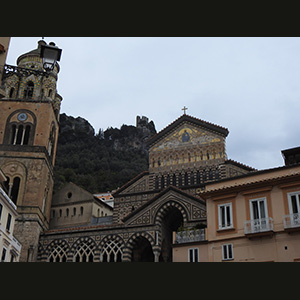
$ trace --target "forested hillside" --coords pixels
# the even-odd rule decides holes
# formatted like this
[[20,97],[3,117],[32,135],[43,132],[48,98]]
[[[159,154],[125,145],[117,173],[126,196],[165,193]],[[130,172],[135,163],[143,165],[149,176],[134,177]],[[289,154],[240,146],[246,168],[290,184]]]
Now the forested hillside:
[[60,126],[56,158],[54,172],[55,178],[54,191],[58,190],[66,183],[71,181],[92,193],[97,193],[111,191],[119,187],[143,171],[148,169],[148,153],[145,144],[145,140],[152,135],[156,133],[154,122],[147,123],[144,127],[139,127],[124,125],[119,129],[115,128],[109,128],[104,131],[100,129],[96,135],[94,129],[85,119],[80,117],[76,118],[62,114],[60,116]]

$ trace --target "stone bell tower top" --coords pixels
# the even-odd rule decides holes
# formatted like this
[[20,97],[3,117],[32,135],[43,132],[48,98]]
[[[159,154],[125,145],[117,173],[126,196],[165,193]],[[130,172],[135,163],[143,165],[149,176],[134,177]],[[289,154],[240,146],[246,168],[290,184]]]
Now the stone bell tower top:
[[[41,46],[43,45],[47,45],[47,43],[43,40],[39,40],[38,43],[38,47],[35,49],[19,56],[17,60],[17,65],[20,67],[25,67],[32,68],[40,70],[42,70],[42,58],[40,57],[41,51]],[[57,74],[60,70],[59,64],[56,61],[54,72],[57,76]],[[53,43],[49,43],[50,45],[52,44],[56,45]]]
[[[43,101],[52,103],[53,109],[58,120],[59,114],[62,98],[57,92],[57,86],[58,74],[60,70],[59,64],[56,62],[53,70],[46,74],[40,74],[44,71],[43,66],[43,61],[41,57],[41,53],[42,45],[47,45],[45,41],[41,40],[38,43],[37,48],[19,56],[17,60],[17,68],[12,68],[7,70],[5,76],[4,85],[6,96],[4,99],[11,100],[24,100],[32,102],[33,101]],[[48,45],[55,45],[53,42]]]

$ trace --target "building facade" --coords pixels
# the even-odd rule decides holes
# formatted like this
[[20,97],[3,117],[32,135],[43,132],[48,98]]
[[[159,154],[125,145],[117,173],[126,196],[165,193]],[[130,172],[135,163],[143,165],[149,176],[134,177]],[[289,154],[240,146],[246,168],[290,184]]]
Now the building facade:
[[15,204],[11,200],[8,196],[5,190],[4,182],[6,181],[6,177],[0,169],[0,256],[0,262],[18,262],[20,257],[21,248],[21,244],[15,237],[13,233],[14,232],[15,220],[18,215],[17,212],[17,208]]
[[[257,171],[230,179],[226,179],[207,184],[204,191],[200,193],[201,198],[205,199],[207,212],[207,228],[204,236],[193,239],[193,237],[183,240],[177,235],[174,240],[173,249],[174,261],[185,261],[220,262],[224,261],[241,262],[287,262],[300,261],[300,226],[299,211],[300,189],[300,165],[296,163],[272,169]],[[291,153],[286,150],[282,153]]]

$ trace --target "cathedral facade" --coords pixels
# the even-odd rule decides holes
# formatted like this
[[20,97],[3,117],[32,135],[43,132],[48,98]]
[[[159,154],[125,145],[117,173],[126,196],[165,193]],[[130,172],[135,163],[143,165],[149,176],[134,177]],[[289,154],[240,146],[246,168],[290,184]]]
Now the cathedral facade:
[[[76,195],[76,191],[84,196],[88,194],[70,184],[70,190],[66,187],[59,198],[52,202],[53,172],[58,134],[60,102],[62,98],[57,92],[56,86],[59,67],[57,63],[54,69],[46,78],[33,74],[11,72],[5,75],[4,86],[7,96],[0,100],[0,167],[6,176],[8,194],[16,205],[19,216],[16,221],[15,235],[22,244],[21,261],[64,262],[97,262],[144,261],[167,262],[172,261],[172,247],[174,232],[181,230],[204,230],[206,226],[206,203],[198,194],[204,189],[207,183],[251,172],[253,168],[228,159],[226,153],[226,138],[229,133],[228,129],[191,116],[185,113],[158,133],[147,140],[149,155],[149,168],[118,189],[114,194],[114,208],[105,207],[90,195],[86,198]],[[45,42],[40,41],[38,48],[19,57],[17,61],[18,66],[33,69],[41,69],[40,44]],[[107,210],[108,216],[97,215],[95,211],[102,208]],[[96,207],[90,210],[90,219],[84,207]],[[62,219],[68,217],[68,223]]]

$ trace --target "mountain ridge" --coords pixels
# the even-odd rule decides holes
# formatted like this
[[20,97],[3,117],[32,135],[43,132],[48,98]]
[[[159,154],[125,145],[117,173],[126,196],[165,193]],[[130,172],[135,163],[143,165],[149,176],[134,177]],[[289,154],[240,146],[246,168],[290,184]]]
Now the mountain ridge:
[[88,121],[81,117],[75,118],[64,113],[60,115],[60,125],[55,165],[54,170],[54,193],[70,181],[92,193],[105,192],[115,190],[140,173],[148,169],[148,150],[145,141],[156,133],[155,125],[153,121],[148,122],[148,118],[137,116],[137,122],[136,126],[122,124],[121,129],[109,127],[105,131],[101,128],[96,135],[94,129]]

